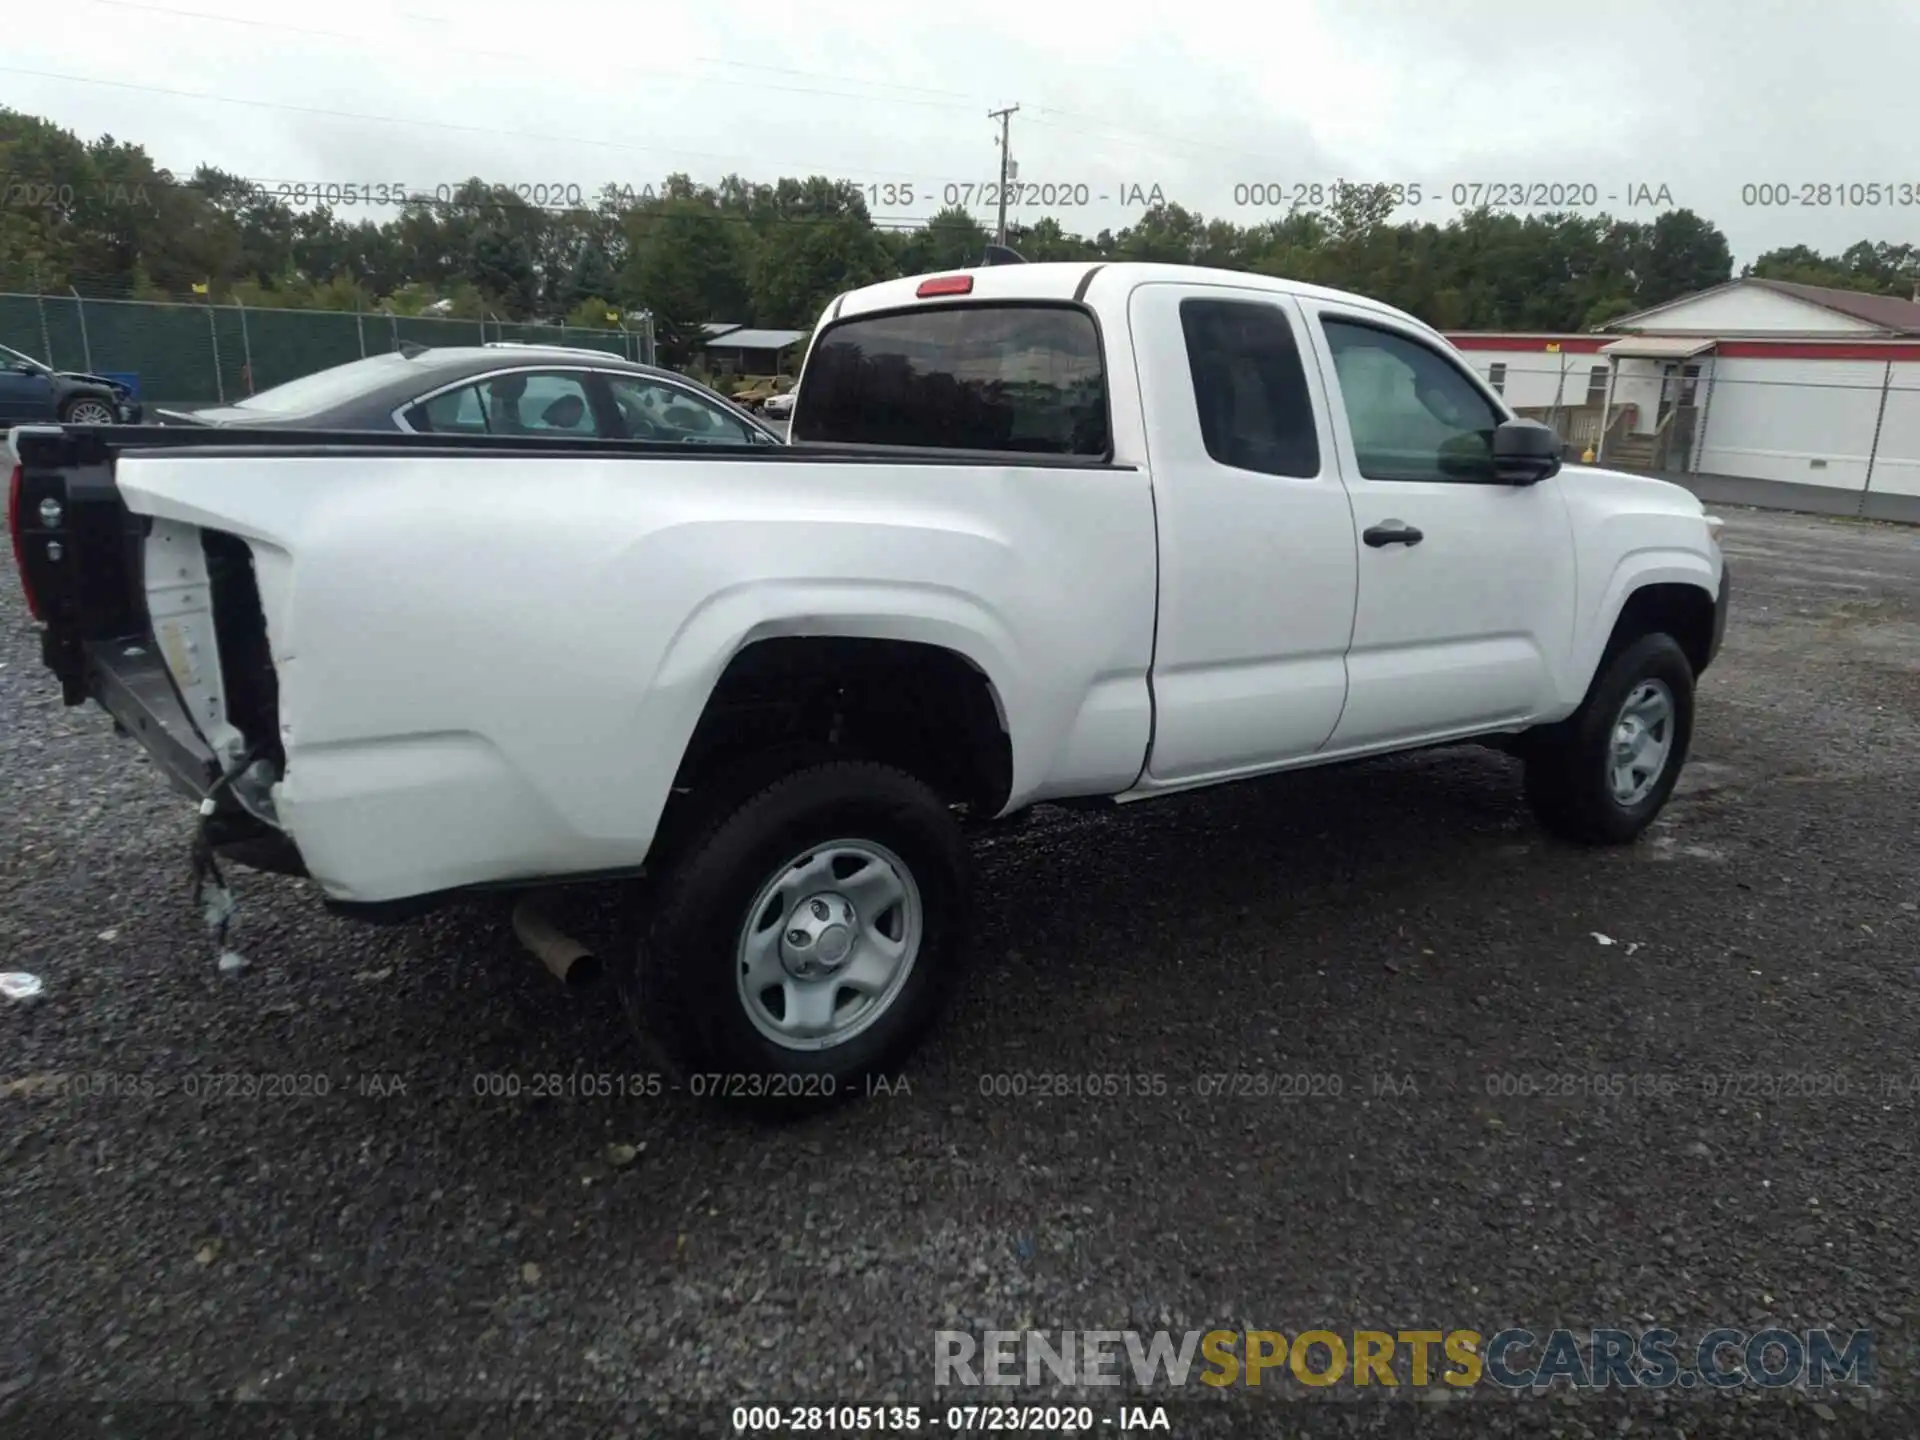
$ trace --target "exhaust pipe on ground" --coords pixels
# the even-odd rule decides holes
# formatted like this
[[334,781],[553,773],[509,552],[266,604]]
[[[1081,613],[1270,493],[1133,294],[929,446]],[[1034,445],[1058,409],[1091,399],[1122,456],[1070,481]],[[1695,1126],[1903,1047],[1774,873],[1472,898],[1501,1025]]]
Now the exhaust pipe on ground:
[[598,980],[603,967],[597,956],[578,941],[557,929],[535,905],[532,896],[517,901],[513,913],[513,928],[524,946],[566,987],[576,989],[583,988]]

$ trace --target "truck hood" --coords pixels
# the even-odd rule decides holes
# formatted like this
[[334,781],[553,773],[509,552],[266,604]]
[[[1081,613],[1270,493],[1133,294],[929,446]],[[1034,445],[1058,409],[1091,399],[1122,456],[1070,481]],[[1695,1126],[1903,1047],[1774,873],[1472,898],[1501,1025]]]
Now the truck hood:
[[1604,496],[1622,501],[1622,508],[1654,510],[1693,515],[1705,515],[1705,506],[1697,496],[1680,484],[1646,475],[1594,466],[1566,464],[1555,478],[1567,485],[1571,495]]

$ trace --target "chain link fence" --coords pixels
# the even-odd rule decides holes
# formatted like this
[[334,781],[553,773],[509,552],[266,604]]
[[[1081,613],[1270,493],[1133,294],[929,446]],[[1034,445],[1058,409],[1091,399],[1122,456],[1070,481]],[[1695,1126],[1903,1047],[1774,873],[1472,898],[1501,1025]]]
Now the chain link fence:
[[250,308],[234,304],[191,304],[0,292],[0,343],[38,358],[56,369],[103,374],[135,383],[140,399],[148,405],[205,405],[236,402],[248,395],[337,364],[394,350],[405,341],[437,347],[500,342],[557,345],[598,350],[653,364],[656,351],[650,325],[607,329],[376,313]]

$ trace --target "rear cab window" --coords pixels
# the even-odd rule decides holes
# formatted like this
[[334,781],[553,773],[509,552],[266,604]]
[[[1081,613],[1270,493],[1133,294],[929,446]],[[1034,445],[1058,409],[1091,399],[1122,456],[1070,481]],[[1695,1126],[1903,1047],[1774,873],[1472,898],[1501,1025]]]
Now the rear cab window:
[[1099,332],[1089,311],[1063,302],[963,302],[853,317],[831,324],[814,344],[798,392],[790,437],[795,441],[1005,452],[1098,459],[1112,456],[1107,384]]

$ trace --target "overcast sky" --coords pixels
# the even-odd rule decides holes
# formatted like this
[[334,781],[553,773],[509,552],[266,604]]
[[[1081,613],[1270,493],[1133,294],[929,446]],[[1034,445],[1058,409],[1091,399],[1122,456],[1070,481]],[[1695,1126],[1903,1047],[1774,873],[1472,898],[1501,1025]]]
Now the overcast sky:
[[[1242,223],[1274,212],[1236,203],[1236,186],[1363,180],[1421,186],[1420,217],[1445,220],[1455,185],[1522,182],[1594,188],[1603,210],[1645,220],[1664,206],[1630,203],[1641,185],[1716,222],[1741,260],[1797,241],[1834,251],[1858,239],[1920,240],[1919,7],[1894,1],[1616,0],[1530,6],[1481,0],[1273,0],[1238,11],[1162,3],[912,5],[874,0],[800,0],[796,3],[473,0],[61,0],[59,23],[7,26],[0,97],[80,133],[135,140],[179,174],[202,162],[266,180],[436,187],[473,175],[508,184],[655,184],[672,169],[709,181],[733,170],[755,179],[814,173],[914,191],[872,192],[876,217],[925,218],[957,187],[993,180],[999,161],[987,108],[1017,103],[1012,148],[1023,184],[1085,186],[1086,205],[1054,209],[1071,230],[1122,226],[1140,211],[1131,186]],[[1742,185],[1780,183],[1794,204],[1743,204]],[[1802,185],[1836,185],[1827,203],[1800,204]],[[1877,182],[1894,193],[1870,204],[1846,187]]]

